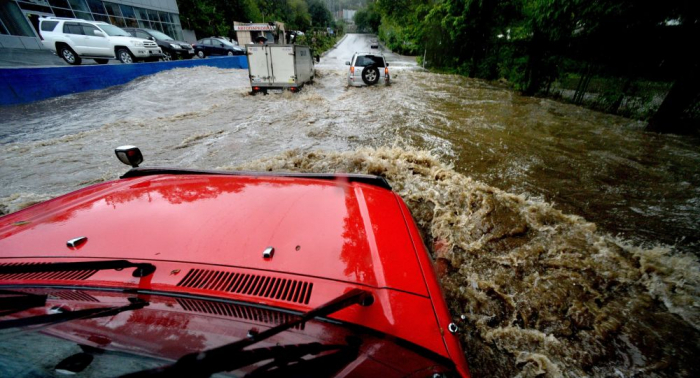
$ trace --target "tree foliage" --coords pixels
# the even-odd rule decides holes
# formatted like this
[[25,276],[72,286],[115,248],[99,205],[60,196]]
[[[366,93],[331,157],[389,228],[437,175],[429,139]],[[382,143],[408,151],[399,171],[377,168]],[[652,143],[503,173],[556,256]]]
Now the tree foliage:
[[[686,80],[697,71],[697,60],[689,57],[700,34],[700,1],[670,0],[655,2],[628,0],[368,0],[367,6],[357,13],[355,21],[360,30],[375,32],[394,51],[425,56],[427,66],[480,78],[493,79],[504,78],[526,94],[546,93],[553,82],[571,73],[584,77],[597,76],[623,78],[640,78],[671,81]],[[378,13],[379,23],[372,22]]]
[[178,4],[183,28],[193,30],[199,36],[221,36],[234,37],[233,22],[266,22],[277,21],[284,22],[289,30],[300,30],[305,32],[312,28],[322,28],[334,26],[332,15],[322,0],[179,0]]

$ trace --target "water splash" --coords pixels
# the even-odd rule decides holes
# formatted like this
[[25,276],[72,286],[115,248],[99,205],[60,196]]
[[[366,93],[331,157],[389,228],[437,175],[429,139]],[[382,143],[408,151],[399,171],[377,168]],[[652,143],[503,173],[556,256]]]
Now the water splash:
[[452,313],[457,317],[464,315],[462,339],[471,368],[476,376],[612,376],[691,376],[700,373],[693,357],[700,351],[700,266],[694,257],[678,253],[669,247],[642,248],[599,232],[595,225],[578,216],[564,214],[549,203],[505,192],[458,173],[428,152],[407,147],[362,148],[345,153],[292,151],[235,167],[245,170],[367,173],[386,177],[396,191],[407,203],[437,264]]

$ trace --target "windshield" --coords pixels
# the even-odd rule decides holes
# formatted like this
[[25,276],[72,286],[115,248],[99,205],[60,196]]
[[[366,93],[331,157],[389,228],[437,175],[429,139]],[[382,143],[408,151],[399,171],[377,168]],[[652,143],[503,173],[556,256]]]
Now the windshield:
[[379,67],[384,67],[384,60],[383,58],[378,56],[367,55],[365,56],[358,56],[355,63],[355,66],[366,66],[373,65]]
[[131,36],[129,33],[118,27],[111,25],[97,25],[98,27],[104,31],[107,35],[112,36]]
[[[256,306],[219,300],[211,301],[204,298],[183,298],[160,295],[148,295],[146,303],[139,295],[95,290],[43,289],[25,289],[14,289],[13,295],[22,292],[35,297],[42,296],[46,298],[46,304],[0,316],[0,321],[24,322],[18,327],[0,330],[0,376],[15,377],[55,376],[56,372],[64,374],[78,374],[82,377],[113,377],[171,364],[185,355],[248,339],[247,335],[261,333],[281,324],[300,319],[297,315]],[[253,371],[265,372],[275,365],[274,359],[283,355],[290,360],[301,362],[296,364],[301,373],[313,371],[319,376],[334,376],[337,371],[344,368],[356,373],[371,370],[378,373],[400,370],[402,375],[446,362],[424,349],[405,348],[408,344],[395,344],[363,329],[316,320],[310,321],[258,342],[240,353],[241,365],[230,373],[237,377]],[[43,319],[49,316],[69,314],[79,312],[94,312],[91,318],[81,317],[53,324],[31,322],[24,319]],[[386,366],[378,368],[363,353],[381,348],[383,355],[374,357]],[[105,308],[129,310],[101,314]],[[409,358],[411,363],[402,362],[402,358]],[[295,370],[285,370],[294,376]]]
[[155,30],[149,29],[145,29],[146,31],[158,40],[170,41],[174,39],[165,34]]
[[228,41],[223,39],[215,39],[215,41],[222,43],[225,45],[235,47],[235,45]]

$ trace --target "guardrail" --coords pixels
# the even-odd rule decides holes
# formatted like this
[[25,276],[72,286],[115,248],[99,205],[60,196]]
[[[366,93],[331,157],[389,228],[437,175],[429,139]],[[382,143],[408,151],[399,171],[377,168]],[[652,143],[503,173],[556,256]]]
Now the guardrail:
[[176,68],[188,68],[200,66],[209,66],[230,69],[248,69],[246,56],[235,56],[233,57],[221,57],[164,62],[124,64],[44,67],[24,68],[0,68],[0,106],[7,105],[25,104],[63,95],[105,88],[126,83],[136,78]]

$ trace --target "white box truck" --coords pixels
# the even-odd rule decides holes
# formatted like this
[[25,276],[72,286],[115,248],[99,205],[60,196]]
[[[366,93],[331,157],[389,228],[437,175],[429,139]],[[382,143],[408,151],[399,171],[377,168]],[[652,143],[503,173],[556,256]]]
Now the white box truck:
[[264,93],[288,90],[296,93],[307,83],[314,80],[314,63],[310,48],[306,46],[277,44],[261,45],[246,45],[246,51],[249,70],[249,76],[253,94],[260,92]]

